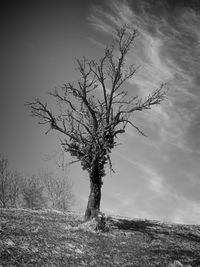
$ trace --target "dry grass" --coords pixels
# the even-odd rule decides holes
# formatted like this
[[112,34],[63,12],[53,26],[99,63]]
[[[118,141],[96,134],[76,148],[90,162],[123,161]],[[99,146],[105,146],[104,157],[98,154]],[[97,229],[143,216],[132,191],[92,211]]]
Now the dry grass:
[[83,223],[82,216],[72,213],[65,214],[60,212],[46,211],[14,210],[8,210],[0,209],[0,267],[13,266],[44,266],[48,267],[52,266],[114,266],[127,267],[133,266],[138,267],[153,266],[168,267],[185,266],[200,267],[200,226],[192,225],[186,225],[164,224],[154,221],[142,220],[138,220],[116,217],[107,218],[110,225],[111,231],[107,233],[95,232],[90,223]]

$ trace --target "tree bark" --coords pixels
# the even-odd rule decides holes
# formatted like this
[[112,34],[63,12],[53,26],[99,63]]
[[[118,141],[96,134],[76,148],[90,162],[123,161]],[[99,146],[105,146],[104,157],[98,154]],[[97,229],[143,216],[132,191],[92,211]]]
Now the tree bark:
[[89,220],[97,216],[100,210],[101,193],[101,189],[102,183],[101,178],[99,175],[98,168],[98,164],[91,173],[90,176],[90,194],[88,200],[87,206],[85,214],[85,220]]
[[100,210],[101,192],[101,185],[100,185],[96,183],[91,182],[90,189],[90,193],[86,210],[85,215],[85,220],[89,220],[97,216]]

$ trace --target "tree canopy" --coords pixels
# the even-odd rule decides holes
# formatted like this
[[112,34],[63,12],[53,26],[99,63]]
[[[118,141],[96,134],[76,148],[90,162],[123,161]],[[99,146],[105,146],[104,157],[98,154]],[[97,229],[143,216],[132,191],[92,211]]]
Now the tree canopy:
[[[137,35],[137,31],[125,26],[116,31],[116,35],[111,45],[105,49],[103,57],[98,60],[89,60],[84,57],[81,59],[77,59],[77,69],[79,76],[77,82],[71,83],[66,83],[49,94],[57,101],[57,112],[51,110],[47,103],[45,103],[36,98],[33,102],[26,103],[31,107],[32,115],[38,118],[40,124],[48,124],[50,130],[55,130],[62,133],[61,144],[65,151],[70,153],[76,160],[74,161],[80,161],[83,169],[88,171],[91,184],[91,194],[95,196],[94,189],[92,194],[93,185],[97,185],[96,191],[100,190],[102,183],[102,179],[105,175],[105,167],[107,163],[112,170],[112,165],[110,155],[111,151],[117,144],[117,136],[124,133],[128,124],[135,128],[140,134],[145,135],[134,123],[131,116],[134,112],[151,109],[152,106],[160,104],[165,99],[167,91],[164,88],[164,83],[144,99],[137,96],[130,96],[129,91],[125,87],[126,82],[135,75],[137,68],[134,64],[127,65],[127,56],[134,44],[135,39]],[[101,197],[99,192],[98,200],[99,204],[94,204],[96,210],[99,210]],[[92,211],[91,207],[87,217],[91,217]]]

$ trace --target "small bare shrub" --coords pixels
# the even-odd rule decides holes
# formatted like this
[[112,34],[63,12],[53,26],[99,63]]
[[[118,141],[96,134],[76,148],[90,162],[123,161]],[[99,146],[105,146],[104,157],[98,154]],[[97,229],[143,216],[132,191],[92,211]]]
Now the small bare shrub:
[[105,233],[106,232],[110,232],[110,226],[108,222],[104,213],[99,212],[97,216],[92,219],[91,219],[80,224],[79,225],[78,227],[74,227],[73,229],[75,230],[77,229],[81,229],[85,231],[90,231],[95,233],[97,232],[101,232]]
[[95,230],[97,231],[104,232],[108,232],[110,231],[110,227],[108,223],[107,219],[104,213],[100,212],[99,212],[97,217],[95,219],[97,223],[96,228]]

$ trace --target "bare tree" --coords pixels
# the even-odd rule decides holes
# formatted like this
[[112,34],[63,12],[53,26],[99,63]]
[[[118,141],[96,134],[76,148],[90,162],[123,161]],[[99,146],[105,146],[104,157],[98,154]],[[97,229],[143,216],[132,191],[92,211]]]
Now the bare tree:
[[30,177],[24,177],[22,187],[22,195],[24,203],[24,205],[26,208],[35,209],[40,209],[45,207],[46,205],[46,200],[44,194],[44,187],[41,182],[39,178],[35,175],[31,175]]
[[0,155],[0,206],[4,208],[12,207],[16,207],[17,205],[17,201],[19,197],[20,193],[20,189],[21,175],[16,171],[12,172],[9,168],[9,164],[8,157],[4,155]]
[[20,198],[21,194],[22,180],[22,175],[17,171],[15,171],[11,173],[10,191],[10,206],[13,207],[18,207],[19,205]]
[[145,135],[134,123],[130,115],[137,111],[149,110],[153,106],[159,104],[166,97],[166,92],[162,85],[145,99],[142,99],[137,96],[131,97],[125,87],[127,81],[135,75],[137,69],[134,64],[127,66],[126,58],[128,53],[133,46],[137,32],[126,27],[117,30],[116,37],[112,45],[106,48],[103,57],[98,60],[77,59],[78,70],[80,77],[76,83],[67,83],[49,94],[57,101],[58,109],[53,111],[47,104],[37,99],[27,104],[31,107],[32,115],[38,118],[40,124],[46,124],[50,126],[49,130],[55,130],[61,133],[61,143],[65,151],[76,157],[76,161],[80,161],[83,169],[88,171],[90,182],[90,193],[84,219],[89,219],[96,216],[100,209],[102,179],[105,175],[105,167],[107,162],[112,170],[112,165],[110,157],[111,150],[117,145],[116,139],[118,135],[124,133],[128,124],[137,130],[140,134]]
[[10,183],[10,171],[8,169],[8,158],[6,156],[2,155],[0,158],[0,198],[1,206],[4,208],[6,208],[10,199],[9,193],[10,193],[9,187]]
[[69,181],[67,176],[65,175],[55,175],[53,171],[49,172],[45,171],[47,172],[42,172],[40,175],[42,181],[43,181],[45,189],[46,189],[48,197],[46,197],[50,200],[51,204],[51,208],[59,210],[68,211],[69,210],[73,201],[72,185]]

